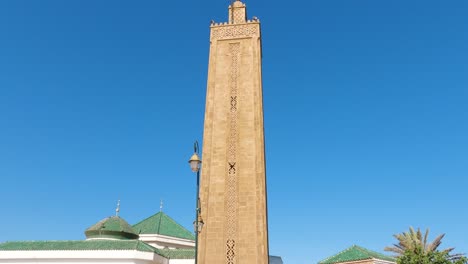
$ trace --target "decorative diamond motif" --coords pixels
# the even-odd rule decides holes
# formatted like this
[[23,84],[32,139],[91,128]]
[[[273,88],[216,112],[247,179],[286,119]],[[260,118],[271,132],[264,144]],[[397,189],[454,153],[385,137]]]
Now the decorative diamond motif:
[[233,111],[237,110],[237,96],[231,96],[231,111],[235,110]]
[[226,246],[227,244],[227,257],[226,255],[227,264],[234,264],[235,254],[235,248],[234,250],[235,245],[235,241],[230,239],[231,240],[227,240]]

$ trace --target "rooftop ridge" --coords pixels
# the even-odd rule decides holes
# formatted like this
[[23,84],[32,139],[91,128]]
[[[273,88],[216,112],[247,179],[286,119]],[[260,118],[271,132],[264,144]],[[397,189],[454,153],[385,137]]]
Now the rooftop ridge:
[[159,221],[157,229],[157,234],[160,234],[160,231],[162,219],[163,214],[161,210],[158,215],[157,213],[158,216],[159,214]]
[[350,250],[351,249],[357,245],[355,245],[353,243],[353,245],[333,255],[326,258],[321,261],[317,262],[320,264],[320,263],[324,263],[330,259],[343,253]]
[[360,246],[356,245],[352,245],[352,246],[319,262],[319,264],[330,264],[355,261],[370,259],[375,259],[394,262],[395,260],[394,258],[390,257],[378,252],[370,250]]
[[370,255],[371,258],[376,259],[383,260],[392,261],[396,260],[393,257],[387,256],[379,252],[370,250],[366,248],[361,247],[357,245],[353,245],[360,251]]
[[157,249],[148,244],[138,240],[114,240],[100,239],[98,240],[62,240],[34,241],[9,241],[0,243],[0,251],[96,251],[100,250],[119,251],[137,251],[159,253]]
[[132,226],[138,234],[156,234],[160,235],[171,236],[185,239],[190,240],[194,240],[194,234],[177,222],[172,218],[163,212],[158,212]]
[[158,212],[144,219],[133,225],[131,226],[133,227],[151,218],[159,214],[159,213],[163,213],[161,212],[162,211]]

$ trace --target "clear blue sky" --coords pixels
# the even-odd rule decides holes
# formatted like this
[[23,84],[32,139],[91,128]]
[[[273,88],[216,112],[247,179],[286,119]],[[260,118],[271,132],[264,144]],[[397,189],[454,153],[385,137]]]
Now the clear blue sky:
[[[283,256],[286,264],[314,263],[353,244],[379,251],[393,242],[392,234],[406,230],[409,226],[431,228],[432,234],[447,233],[442,246],[455,246],[458,252],[468,252],[468,15],[468,1],[346,0],[308,1],[302,0],[280,1],[247,1],[249,15],[261,18],[263,34],[263,70],[269,214],[270,253]],[[114,213],[116,199],[122,199],[121,215],[132,224],[158,211],[160,198],[164,199],[164,211],[190,229],[194,211],[195,179],[187,165],[194,139],[202,140],[209,37],[209,20],[226,21],[228,1],[108,1],[16,0],[0,2],[0,241],[19,240],[84,239],[83,231],[99,220]]]

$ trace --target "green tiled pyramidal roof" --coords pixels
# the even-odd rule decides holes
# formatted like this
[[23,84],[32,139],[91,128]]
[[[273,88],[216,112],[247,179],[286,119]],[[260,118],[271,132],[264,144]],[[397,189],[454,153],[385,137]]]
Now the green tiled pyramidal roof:
[[139,234],[157,234],[161,235],[174,237],[191,240],[195,240],[194,234],[176,222],[171,218],[163,212],[158,213],[146,219],[134,225],[133,224],[133,229]]
[[132,227],[123,219],[117,216],[114,216],[103,219],[86,230],[85,234],[87,238],[107,238],[128,239],[137,239],[138,235]]
[[353,246],[337,254],[319,262],[319,264],[332,264],[337,263],[354,261],[370,259],[376,259],[395,262],[395,259],[380,253],[373,251],[354,245]]
[[97,239],[95,240],[69,241],[17,241],[0,243],[0,251],[55,251],[64,250],[68,251],[89,250],[133,250],[147,252],[156,252],[157,249],[139,240],[113,240]]

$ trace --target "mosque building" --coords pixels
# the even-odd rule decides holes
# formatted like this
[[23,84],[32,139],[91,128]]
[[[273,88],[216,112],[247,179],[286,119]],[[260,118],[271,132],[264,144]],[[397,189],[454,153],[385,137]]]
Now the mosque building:
[[[195,257],[195,237],[193,233],[178,223],[165,213],[161,211],[143,220],[132,226],[118,215],[118,209],[117,214],[100,221],[85,230],[86,240],[36,241],[16,241],[0,243],[0,263],[33,264],[76,264],[80,263],[85,264],[111,263],[128,264],[193,264]],[[283,264],[281,258],[270,256],[270,264]]]
[[[31,264],[97,264],[101,263],[112,264],[193,264],[195,260],[195,235],[173,219],[161,210],[161,211],[135,224],[131,225],[118,215],[119,208],[117,214],[100,221],[85,230],[86,240],[40,241],[16,241],[0,243],[0,263]],[[395,259],[386,255],[354,245],[317,263],[319,264],[395,264]],[[269,256],[269,264],[283,264],[281,257]]]
[[86,240],[44,241],[17,241],[0,243],[0,263],[21,263],[25,264],[34,263],[50,264],[65,263],[83,263],[92,264],[103,263],[142,264],[190,264],[194,262],[194,249],[195,245],[193,233],[189,231],[166,214],[161,211],[132,226],[118,215],[106,218],[89,227],[85,232]]

